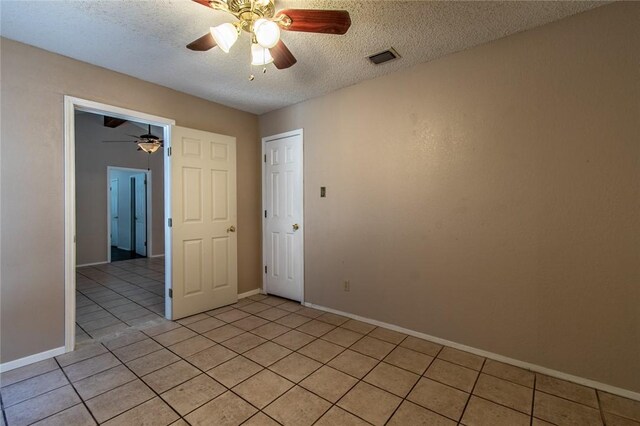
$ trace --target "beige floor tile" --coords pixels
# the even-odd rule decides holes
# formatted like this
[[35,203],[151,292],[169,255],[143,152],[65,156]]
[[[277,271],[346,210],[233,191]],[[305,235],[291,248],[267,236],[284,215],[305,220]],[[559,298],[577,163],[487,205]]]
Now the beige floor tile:
[[244,353],[244,356],[261,365],[267,367],[290,354],[292,351],[273,342],[268,341],[263,344],[252,349]]
[[487,359],[483,367],[483,372],[490,375],[528,387],[533,388],[535,375],[533,372],[529,371],[507,364],[498,361]]
[[69,383],[62,371],[58,369],[52,371],[3,387],[0,391],[2,397],[3,407],[9,407],[25,400],[64,386]]
[[341,327],[363,334],[367,334],[376,328],[376,326],[371,324],[366,323],[361,321],[350,319],[341,325]]
[[335,328],[335,326],[327,323],[316,320],[312,320],[298,327],[297,330],[313,336],[318,337],[322,336]]
[[299,326],[312,320],[310,318],[292,313],[275,321],[277,323],[289,327],[294,328]]
[[530,425],[531,419],[529,416],[522,413],[480,398],[472,396],[465,411],[461,422],[466,426],[483,426],[487,425],[496,426],[526,426]]
[[630,419],[606,412],[603,413],[605,422],[606,426],[640,426],[640,423]]
[[121,364],[119,360],[109,352],[92,358],[87,359],[65,367],[64,370],[69,379],[74,382],[114,367]]
[[103,341],[103,345],[107,348],[112,351],[132,344],[143,340],[148,339],[147,335],[137,330],[132,329],[112,339],[105,341]]
[[561,398],[541,392],[536,391],[534,398],[534,416],[538,418],[552,423],[565,425],[596,426],[602,425],[601,416],[599,411],[582,404],[577,403]]
[[418,374],[423,374],[434,358],[425,354],[399,346],[385,357],[384,361],[391,364]]
[[178,415],[163,401],[160,398],[156,397],[110,420],[104,424],[108,426],[154,425],[161,426],[168,425],[179,419]]
[[196,322],[200,321],[209,317],[208,315],[204,313],[200,313],[200,314],[193,315],[189,317],[179,320],[175,321],[178,323],[185,326]]
[[394,331],[386,328],[381,327],[377,327],[367,335],[371,336],[376,338],[396,345],[403,341],[407,336],[406,334]]
[[227,392],[199,408],[185,417],[188,422],[193,426],[209,426],[213,425],[220,426],[235,426],[241,424],[255,414],[257,410],[249,404],[231,392]]
[[336,402],[353,387],[358,380],[342,372],[327,366],[323,366],[300,382],[299,385],[312,392],[334,403]]
[[181,419],[179,419],[179,420],[171,424],[170,426],[189,426],[189,425],[185,420]]
[[253,348],[258,346],[267,341],[260,337],[247,332],[225,341],[221,344],[239,354],[243,353]]
[[180,360],[178,356],[166,349],[162,349],[152,353],[136,359],[125,364],[137,375],[143,376]]
[[439,359],[435,359],[424,374],[424,376],[436,381],[443,383],[461,390],[470,393],[478,376],[478,371],[455,364]]
[[207,314],[213,317],[213,316],[226,312],[233,310],[234,308],[230,306],[225,306],[223,307],[217,308],[206,312],[206,314]]
[[303,308],[304,307],[300,304],[296,302],[287,302],[281,305],[278,305],[278,308],[281,309],[285,310],[289,312],[295,312]]
[[391,416],[402,400],[396,396],[363,382],[359,382],[339,401],[337,405],[342,408],[375,425],[383,425]]
[[269,323],[269,320],[264,319],[257,316],[251,315],[240,320],[233,322],[232,325],[245,331],[250,331],[254,329]]
[[70,385],[59,388],[9,407],[5,411],[8,425],[13,426],[21,426],[33,423],[71,407],[81,402],[80,399]]
[[177,328],[182,327],[178,323],[170,321],[166,321],[154,326],[141,328],[142,331],[147,335],[151,337],[158,335]]
[[271,306],[266,304],[260,303],[254,303],[243,306],[242,305],[239,309],[247,313],[254,314],[258,313],[271,308]]
[[468,394],[452,387],[436,382],[426,378],[421,378],[407,398],[408,400],[449,418],[458,421],[461,416],[469,396]]
[[533,417],[531,425],[534,426],[556,426],[552,423],[550,423]]
[[265,413],[272,417],[285,426],[290,425],[302,426],[311,425],[328,410],[331,404],[297,385],[264,409]]
[[314,337],[304,333],[294,330],[292,330],[272,340],[273,341],[292,350],[297,350],[314,340]]
[[237,354],[221,345],[215,345],[186,358],[186,360],[201,370],[206,371],[211,369],[237,356]]
[[55,370],[59,369],[58,365],[54,359],[50,358],[45,360],[34,363],[29,365],[5,372],[0,374],[0,386],[5,387],[23,380],[29,379],[36,376]]
[[122,364],[111,369],[107,370],[74,383],[75,388],[82,399],[87,400],[115,388],[127,383],[136,379],[136,376],[127,368]]
[[187,325],[187,327],[196,332],[202,334],[214,329],[225,325],[225,323],[217,318],[208,317],[207,318],[197,322]]
[[255,334],[265,339],[270,340],[275,338],[291,330],[289,328],[284,326],[276,323],[271,322],[250,331],[253,334]]
[[481,374],[472,393],[488,400],[522,412],[531,416],[533,397],[533,389],[508,381],[484,374]]
[[109,391],[87,401],[86,404],[98,422],[101,423],[122,413],[154,397],[154,393],[139,379]]
[[162,394],[162,398],[181,415],[183,416],[201,406],[225,392],[226,388],[205,374],[201,374]]
[[251,376],[263,369],[260,365],[242,356],[238,356],[208,371],[207,374],[209,375],[225,386],[231,388]]
[[218,343],[220,343],[242,334],[245,332],[238,328],[231,325],[226,325],[215,329],[202,334],[206,337]]
[[169,346],[188,339],[197,335],[195,332],[185,327],[180,327],[164,333],[154,336],[153,339],[164,346]]
[[322,339],[339,345],[345,347],[349,347],[363,337],[363,335],[359,333],[354,332],[350,330],[338,327],[333,330],[322,336]]
[[277,373],[291,381],[297,383],[322,366],[322,364],[310,358],[309,358],[295,352],[270,366],[269,369]]
[[449,347],[444,347],[440,352],[437,357],[437,358],[445,360],[450,362],[456,364],[479,371],[482,367],[484,362],[484,358],[473,354]]
[[234,392],[258,408],[262,409],[292,387],[293,383],[274,373],[268,370],[263,370],[233,388]]
[[271,306],[279,306],[290,301],[287,300],[279,297],[271,296],[266,296],[268,297],[259,301],[262,303],[267,304]]
[[626,398],[599,391],[600,403],[603,411],[640,422],[640,401],[636,401]]
[[208,348],[217,344],[211,340],[199,335],[188,339],[173,345],[169,346],[168,349],[175,353],[180,357],[185,358]]
[[421,376],[388,364],[381,362],[369,373],[364,377],[363,381],[381,388],[403,398],[408,394],[411,389]]
[[274,321],[288,315],[289,313],[288,311],[279,309],[279,308],[274,307],[274,308],[269,309],[256,313],[255,315],[267,320],[272,321]]
[[[96,425],[96,423],[87,409],[83,404],[78,404],[33,424],[35,426],[91,426]],[[1,421],[0,424],[4,424]]]
[[142,380],[155,391],[158,393],[162,393],[202,373],[195,367],[183,360],[180,361],[155,371],[143,377]]
[[316,426],[334,426],[338,425],[343,426],[367,426],[371,424],[338,407],[334,406],[321,417],[315,425]]
[[[77,346],[74,351],[56,357],[56,359],[62,368],[72,364],[88,359],[107,352],[107,350],[102,344],[98,343],[91,343],[89,344],[85,344],[81,346]],[[3,377],[4,380],[4,374]]]
[[381,360],[393,350],[395,346],[387,342],[367,336],[365,336],[349,348],[353,350],[374,358]]
[[386,425],[393,426],[421,425],[436,426],[455,426],[456,422],[438,414],[405,400],[394,414]]
[[339,326],[343,324],[348,321],[350,320],[348,319],[350,318],[339,315],[328,312],[327,312],[315,318],[317,319],[317,320],[331,324],[337,326]]
[[536,374],[535,388],[537,390],[576,402],[590,406],[597,409],[599,408],[596,393],[594,389],[544,375]]
[[149,338],[145,339],[131,344],[130,345],[121,347],[112,351],[113,353],[121,362],[126,363],[135,359],[156,351],[162,349],[162,345]]
[[426,340],[417,338],[412,336],[408,336],[407,338],[400,343],[400,346],[411,349],[418,352],[434,357],[440,352],[443,346]]
[[328,342],[321,340],[315,340],[297,351],[306,356],[316,360],[322,363],[326,363],[337,355],[345,349],[338,345]]
[[279,423],[272,419],[262,412],[259,412],[250,418],[247,422],[243,423],[243,426],[279,426]]
[[347,349],[329,362],[328,365],[339,370],[357,378],[363,378],[378,362],[378,360],[351,350]]
[[295,313],[311,318],[316,318],[323,314],[324,312],[319,310],[307,307],[304,307]]

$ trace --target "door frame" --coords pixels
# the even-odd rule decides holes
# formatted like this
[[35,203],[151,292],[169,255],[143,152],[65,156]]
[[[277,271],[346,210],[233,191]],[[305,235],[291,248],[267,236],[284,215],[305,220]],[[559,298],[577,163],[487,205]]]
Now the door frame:
[[152,191],[148,189],[151,188],[152,171],[147,169],[130,168],[115,166],[107,166],[107,213],[108,217],[107,224],[107,263],[111,263],[111,247],[110,242],[111,223],[110,216],[111,212],[110,183],[110,173],[113,171],[119,171],[134,172],[138,174],[144,173],[147,181],[146,200],[146,237],[147,245],[146,250],[147,254],[146,258],[151,258],[152,249]]
[[[65,95],[64,102],[64,196],[65,213],[64,248],[65,267],[64,271],[65,287],[65,352],[74,351],[75,341],[76,271],[76,198],[75,183],[76,179],[75,156],[75,111],[83,111],[163,127],[164,183],[164,207],[165,217],[171,217],[171,167],[169,152],[171,145],[171,127],[175,124],[175,120],[93,101]],[[171,300],[168,296],[168,291],[171,287],[171,230],[165,221],[165,315],[166,319],[171,319]]]
[[302,227],[302,233],[301,235],[303,252],[301,258],[302,265],[301,302],[304,306],[305,300],[305,249],[304,236],[305,232],[304,219],[304,197],[305,193],[304,186],[304,143],[303,128],[298,129],[262,138],[262,152],[261,159],[264,159],[261,163],[262,170],[261,174],[262,180],[262,208],[260,213],[262,228],[262,252],[263,256],[262,281],[262,294],[268,294],[267,278],[267,274],[263,271],[267,264],[267,245],[266,226],[266,219],[263,214],[267,207],[266,191],[267,180],[265,175],[266,171],[266,143],[293,136],[300,136],[301,150],[301,171],[300,175],[302,180],[302,216],[299,223]]

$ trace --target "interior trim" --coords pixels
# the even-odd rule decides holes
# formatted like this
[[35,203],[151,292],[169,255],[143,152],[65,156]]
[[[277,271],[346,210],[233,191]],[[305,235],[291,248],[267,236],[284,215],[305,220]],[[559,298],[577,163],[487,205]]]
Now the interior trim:
[[0,372],[4,373],[5,372],[28,365],[60,355],[64,354],[66,352],[66,348],[64,346],[57,348],[38,353],[21,358],[11,361],[0,364]]

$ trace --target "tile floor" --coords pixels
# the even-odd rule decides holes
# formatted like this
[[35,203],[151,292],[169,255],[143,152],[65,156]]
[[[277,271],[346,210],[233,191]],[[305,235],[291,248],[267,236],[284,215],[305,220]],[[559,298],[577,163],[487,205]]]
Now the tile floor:
[[79,335],[82,339],[76,351],[2,374],[0,394],[3,414],[0,424],[18,425],[139,425],[368,425],[570,425],[640,425],[640,403],[542,375],[375,326],[309,308],[277,297],[256,295],[235,304],[174,322],[161,319],[162,260],[139,259],[102,267],[83,268],[78,271]]

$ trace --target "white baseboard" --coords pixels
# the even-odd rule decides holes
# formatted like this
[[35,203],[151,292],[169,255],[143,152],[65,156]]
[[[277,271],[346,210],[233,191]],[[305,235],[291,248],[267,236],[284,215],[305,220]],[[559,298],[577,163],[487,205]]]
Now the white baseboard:
[[82,264],[76,265],[77,268],[84,267],[100,265],[104,264],[108,264],[110,262],[104,261],[99,261],[101,262],[97,262]]
[[0,364],[0,372],[5,372],[37,362],[57,356],[66,353],[65,346],[53,349],[25,357],[12,361]]
[[238,299],[242,299],[251,296],[256,295],[261,293],[261,289],[259,288],[244,293],[238,294]]
[[481,356],[543,374],[553,377],[600,390],[634,400],[640,401],[640,393],[616,387],[592,380],[584,378],[530,363],[511,358],[451,341],[383,322],[330,308],[305,302],[304,306],[340,315],[378,326],[386,328],[419,338],[423,339]]
[[149,256],[151,258],[163,257],[166,255],[164,254],[158,254]]

